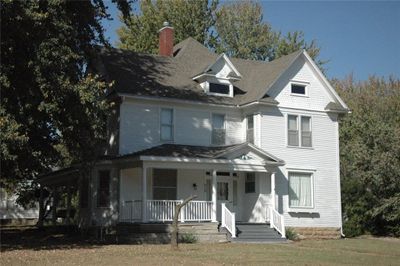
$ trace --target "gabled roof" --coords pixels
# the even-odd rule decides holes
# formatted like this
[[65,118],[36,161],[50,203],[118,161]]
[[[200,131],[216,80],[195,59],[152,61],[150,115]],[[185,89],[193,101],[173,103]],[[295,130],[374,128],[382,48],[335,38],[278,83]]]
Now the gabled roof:
[[[204,70],[198,75],[197,76],[201,75],[202,74],[206,74],[211,72],[211,73],[215,74],[213,68],[216,63],[220,60],[224,60],[226,63],[234,73],[236,75],[232,76],[232,77],[240,79],[242,77],[238,70],[236,68],[232,63],[230,59],[227,57],[225,53],[222,53],[217,59]],[[197,78],[192,78],[195,79]]]
[[188,38],[174,47],[174,57],[167,57],[156,55],[143,54],[114,48],[107,49],[103,48],[99,55],[99,59],[93,67],[98,72],[110,81],[114,81],[114,89],[116,93],[138,96],[148,96],[187,100],[188,99],[199,102],[232,105],[240,105],[264,99],[271,104],[277,104],[274,100],[269,98],[267,93],[268,89],[289,67],[303,52],[299,51],[269,62],[231,58],[230,61],[242,78],[234,84],[234,97],[227,97],[211,95],[207,95],[197,82],[191,78],[200,73],[218,59],[218,55],[211,52],[204,46],[192,38]]

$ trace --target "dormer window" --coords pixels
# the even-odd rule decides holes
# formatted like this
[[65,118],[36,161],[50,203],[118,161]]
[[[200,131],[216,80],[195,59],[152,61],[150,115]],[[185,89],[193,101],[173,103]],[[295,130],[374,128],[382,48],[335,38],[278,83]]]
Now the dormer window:
[[210,83],[209,84],[209,93],[224,94],[229,95],[230,93],[230,85],[226,84]]
[[234,88],[233,83],[237,81],[241,80],[241,75],[235,67],[230,60],[225,54],[221,54],[216,60],[200,73],[193,77],[192,79],[198,82],[203,89],[205,93],[210,95],[230,97],[234,97]]

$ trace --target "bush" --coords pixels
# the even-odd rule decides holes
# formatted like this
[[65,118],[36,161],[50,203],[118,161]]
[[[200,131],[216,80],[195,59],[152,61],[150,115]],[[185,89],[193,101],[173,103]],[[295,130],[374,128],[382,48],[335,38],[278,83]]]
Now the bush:
[[299,240],[299,236],[295,231],[293,228],[286,228],[286,238],[293,241],[297,241]]
[[185,233],[179,236],[181,237],[179,239],[180,243],[194,243],[198,242],[198,239],[194,234],[190,233]]

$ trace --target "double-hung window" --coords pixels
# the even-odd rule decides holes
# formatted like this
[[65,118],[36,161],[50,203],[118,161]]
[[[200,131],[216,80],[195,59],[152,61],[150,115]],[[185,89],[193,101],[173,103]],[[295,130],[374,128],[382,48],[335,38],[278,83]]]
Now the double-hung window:
[[177,196],[177,170],[173,169],[153,169],[153,199],[156,200],[176,200]]
[[249,115],[248,117],[247,115],[247,125],[246,138],[247,142],[254,144],[254,117],[253,115]]
[[173,141],[174,136],[173,135],[174,128],[173,123],[173,109],[165,108],[163,108],[162,107],[160,117],[161,115],[160,124],[160,129],[161,133],[160,135],[161,141]]
[[313,176],[311,173],[293,172],[289,172],[289,207],[294,208],[311,208],[314,206],[313,201]]
[[225,115],[221,114],[212,114],[212,138],[211,143],[214,145],[225,145],[225,134],[226,136],[225,129]]
[[289,115],[288,116],[288,145],[291,146],[312,147],[312,134],[311,121],[311,117],[307,116]]
[[98,177],[97,198],[97,207],[109,207],[110,201],[110,171],[108,170],[102,170],[98,172]]

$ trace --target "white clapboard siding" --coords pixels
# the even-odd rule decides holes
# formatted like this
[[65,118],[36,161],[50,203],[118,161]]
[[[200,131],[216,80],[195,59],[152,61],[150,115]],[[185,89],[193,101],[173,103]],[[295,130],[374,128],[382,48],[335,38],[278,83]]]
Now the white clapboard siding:
[[121,104],[120,129],[120,154],[126,154],[159,145],[164,143],[160,141],[160,127],[159,120],[160,108],[174,108],[174,144],[196,145],[209,146],[211,141],[211,117],[213,113],[225,114],[226,124],[226,145],[241,143],[245,141],[243,124],[241,114],[239,110],[205,107],[201,106],[181,107],[178,105],[160,105],[155,103],[143,104],[135,102],[125,101]]
[[[285,107],[297,109],[307,109],[323,111],[328,103],[335,100],[324,86],[324,85],[315,73],[310,64],[300,57],[295,62],[273,87],[268,93],[272,97],[278,101],[280,107]],[[291,82],[306,82],[307,97],[297,96],[291,94]]]

